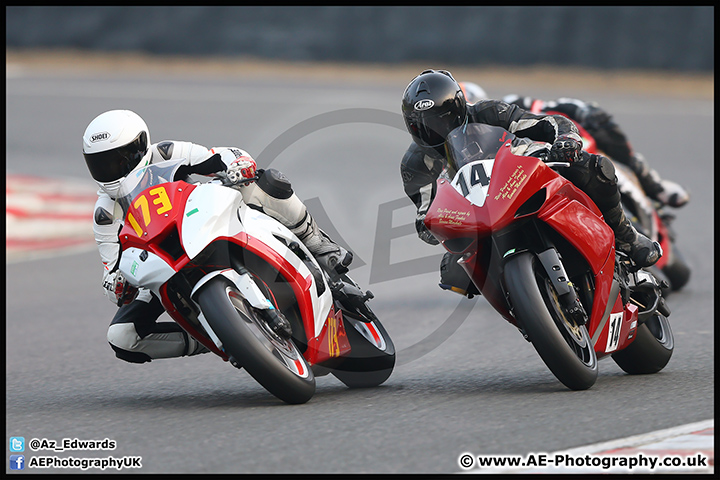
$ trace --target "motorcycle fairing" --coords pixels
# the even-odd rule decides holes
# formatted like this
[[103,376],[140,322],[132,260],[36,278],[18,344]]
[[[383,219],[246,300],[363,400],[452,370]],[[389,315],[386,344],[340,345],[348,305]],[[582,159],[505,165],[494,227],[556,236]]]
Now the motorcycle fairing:
[[[489,179],[489,185],[482,188],[486,195],[483,206],[474,205],[454,187],[448,188],[447,179],[440,179],[437,184],[436,196],[425,218],[425,223],[442,243],[459,238],[481,238],[504,229],[521,216],[534,214],[570,241],[582,254],[597,274],[610,256],[614,238],[612,230],[602,219],[601,213],[587,195],[534,157],[515,157],[509,162],[495,161]],[[525,211],[521,208],[538,192],[545,190],[545,199],[535,210]],[[527,182],[534,183],[540,187],[527,192],[518,188]],[[510,146],[506,145],[499,150],[498,157],[510,154]],[[608,248],[598,249],[596,245],[610,245]],[[472,167],[472,163],[463,168]]]
[[178,225],[182,224],[183,209],[175,206],[185,204],[185,200],[194,190],[195,186],[182,182],[172,182],[148,187],[139,194],[126,206],[127,211],[124,225],[119,234],[122,249],[126,250],[132,247],[152,253],[158,256],[175,270],[180,270],[190,259],[186,256],[175,243],[179,241]]
[[124,250],[120,259],[119,267],[121,271],[130,273],[126,277],[129,283],[135,287],[142,286],[148,288],[157,295],[159,295],[160,287],[170,279],[176,272],[174,268],[168,264],[167,260],[152,252],[134,247],[129,247]]
[[548,199],[537,215],[540,220],[546,223],[568,240],[583,256],[588,262],[594,274],[598,274],[609,257],[614,258],[614,232],[604,221],[600,212],[581,190],[568,182],[554,192],[549,189],[547,193]]
[[667,265],[671,264],[674,258],[673,255],[674,249],[672,245],[670,233],[665,222],[660,220],[657,210],[652,210],[653,221],[649,223],[653,226],[657,226],[656,233],[657,231],[657,239],[664,253],[656,263],[654,266],[661,270],[665,268]]
[[615,298],[614,302],[608,304],[606,310],[599,320],[594,318],[588,329],[596,354],[599,358],[623,349],[634,340],[638,325],[638,307],[630,303],[623,305],[622,297],[619,293],[619,284],[614,280],[609,296]]
[[233,189],[214,184],[196,185],[192,192],[188,195],[181,221],[180,235],[182,245],[189,258],[193,259],[199,254],[211,243],[220,237],[232,238],[245,229],[236,213],[243,203],[241,193]]
[[480,160],[469,163],[460,168],[450,183],[456,190],[468,200],[471,204],[479,207],[483,206],[488,195],[488,189],[490,182],[490,172],[492,172],[494,162],[493,158],[488,160]]
[[[262,257],[272,265],[289,281],[298,300],[305,323],[305,327],[308,338],[318,337],[330,312],[333,303],[333,299],[325,279],[322,275],[316,277],[303,260],[290,247],[301,249],[319,271],[320,267],[316,263],[313,256],[291,231],[275,220],[265,214],[243,204],[238,212],[238,216],[243,224],[247,238],[247,244],[245,248]],[[314,283],[319,280],[324,283],[324,288],[317,289]],[[312,318],[314,323],[308,323]]]
[[308,347],[304,355],[310,365],[314,365],[347,354],[351,349],[345,328],[346,328],[341,309],[336,310],[333,305],[323,323],[323,327],[317,336],[308,340],[307,345]]
[[[466,197],[462,188],[457,188],[445,178],[438,179],[435,198],[425,218],[425,223],[448,251],[465,254],[460,262],[486,298],[501,315],[513,324],[514,319],[508,310],[506,302],[496,282],[487,282],[488,262],[494,258],[496,262],[513,252],[496,252],[486,251],[491,244],[482,240],[502,231],[522,217],[535,216],[568,240],[587,261],[595,277],[595,298],[590,317],[589,331],[599,324],[605,312],[604,300],[609,296],[614,270],[614,232],[604,221],[599,210],[586,194],[534,157],[517,157],[511,154],[509,143],[499,149],[488,179],[488,185],[482,187],[485,197],[483,206],[473,205]],[[527,182],[538,186],[525,192],[520,187]],[[464,167],[472,169],[472,162]]]

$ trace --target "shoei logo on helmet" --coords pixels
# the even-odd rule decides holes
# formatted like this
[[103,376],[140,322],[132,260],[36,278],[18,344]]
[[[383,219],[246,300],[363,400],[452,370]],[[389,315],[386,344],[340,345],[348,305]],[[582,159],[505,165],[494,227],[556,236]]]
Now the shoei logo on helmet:
[[104,140],[110,138],[110,134],[107,132],[103,132],[101,133],[97,133],[91,136],[90,140],[92,143]]
[[435,105],[433,100],[425,99],[427,100],[421,100],[415,103],[414,108],[415,110],[419,111],[423,111],[431,108]]

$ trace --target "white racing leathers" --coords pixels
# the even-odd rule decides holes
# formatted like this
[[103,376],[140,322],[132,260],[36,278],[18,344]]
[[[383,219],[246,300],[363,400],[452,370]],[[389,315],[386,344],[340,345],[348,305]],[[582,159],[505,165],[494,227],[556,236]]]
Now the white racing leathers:
[[[196,341],[174,322],[156,322],[164,310],[159,300],[148,289],[140,289],[137,298],[132,302],[119,308],[108,330],[107,338],[118,358],[135,363],[141,363],[160,358],[167,358],[204,353],[209,351]],[[288,180],[277,169],[258,170],[259,181],[238,188],[247,204],[256,207],[292,230],[308,247],[313,254],[317,255],[339,247],[322,234],[302,202],[294,193]],[[207,177],[220,176],[233,161],[241,156],[250,156],[246,151],[232,147],[218,147],[211,149],[190,142],[164,141],[150,146],[151,163],[182,159],[187,159],[190,173],[203,175]],[[120,246],[118,235],[123,225],[123,214],[121,209],[111,197],[101,189],[95,206],[93,228],[103,266],[103,285],[117,268]],[[114,293],[104,290],[112,303],[116,302]]]

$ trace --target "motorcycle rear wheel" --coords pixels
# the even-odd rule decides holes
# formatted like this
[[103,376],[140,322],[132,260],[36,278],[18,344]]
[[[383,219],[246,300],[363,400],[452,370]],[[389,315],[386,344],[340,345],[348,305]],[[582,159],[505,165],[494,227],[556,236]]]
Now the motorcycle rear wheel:
[[629,374],[650,374],[659,372],[667,365],[674,350],[674,338],[667,318],[661,313],[657,313],[638,328],[635,340],[626,348],[611,355],[616,364],[624,371]]
[[217,276],[202,287],[198,294],[198,302],[206,319],[222,343],[224,351],[266,389],[278,398],[289,404],[304,404],[315,394],[316,386],[314,374],[292,340],[284,339],[272,332],[264,320],[258,317],[253,309],[237,290],[235,286],[223,276]]
[[691,274],[691,270],[684,258],[680,253],[675,245],[672,245],[671,260],[668,264],[663,267],[662,271],[668,279],[672,291],[677,291],[683,288],[689,281]]
[[573,390],[584,390],[590,388],[596,381],[598,374],[597,357],[585,326],[576,324],[564,314],[556,292],[544,268],[532,253],[526,252],[510,258],[504,268],[505,284],[515,317],[541,358],[550,370],[564,385]]
[[[396,357],[394,345],[384,327],[377,321],[369,325],[357,319],[352,318],[352,315],[343,309],[344,326],[351,348],[349,355],[331,370],[331,373],[349,388],[365,388],[378,386],[388,379],[394,368]],[[384,345],[384,349],[377,347],[374,340],[369,340],[365,335],[372,337],[378,335]]]

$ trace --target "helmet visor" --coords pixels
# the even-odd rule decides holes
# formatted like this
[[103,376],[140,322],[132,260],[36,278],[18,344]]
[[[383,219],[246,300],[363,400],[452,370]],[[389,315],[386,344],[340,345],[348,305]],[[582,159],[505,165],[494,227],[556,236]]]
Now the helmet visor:
[[414,112],[406,119],[408,130],[417,142],[427,147],[437,147],[442,145],[445,141],[447,136],[452,130],[465,123],[467,118],[464,111],[459,108],[457,112],[454,108],[444,108],[443,111],[431,110],[419,112]]
[[95,153],[84,153],[84,157],[89,170],[93,178],[99,182],[108,182],[115,181],[129,174],[140,162],[147,152],[148,148],[146,132],[141,132],[132,142],[124,146],[103,152]]

